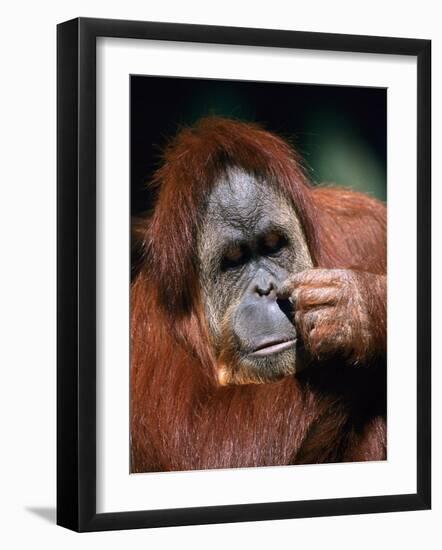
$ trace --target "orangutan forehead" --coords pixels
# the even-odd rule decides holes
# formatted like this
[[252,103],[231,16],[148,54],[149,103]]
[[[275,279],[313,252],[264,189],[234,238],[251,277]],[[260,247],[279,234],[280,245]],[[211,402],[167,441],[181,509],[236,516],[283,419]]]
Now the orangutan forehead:
[[227,172],[216,181],[208,198],[206,210],[204,218],[223,229],[241,233],[251,232],[255,233],[265,231],[270,219],[272,224],[283,227],[288,224],[293,216],[293,210],[286,199],[277,191],[276,187],[264,179],[260,179],[238,168],[229,168]]

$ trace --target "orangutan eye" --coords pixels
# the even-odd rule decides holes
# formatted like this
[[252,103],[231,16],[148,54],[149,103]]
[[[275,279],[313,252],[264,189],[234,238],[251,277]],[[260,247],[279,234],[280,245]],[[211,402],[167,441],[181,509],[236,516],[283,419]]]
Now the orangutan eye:
[[263,237],[261,245],[262,251],[264,255],[270,255],[275,254],[282,250],[288,243],[287,238],[283,235],[275,231],[271,231]]
[[235,245],[228,248],[227,249],[224,254],[221,261],[221,268],[223,271],[243,265],[246,262],[249,255],[247,248],[244,246],[239,245]]

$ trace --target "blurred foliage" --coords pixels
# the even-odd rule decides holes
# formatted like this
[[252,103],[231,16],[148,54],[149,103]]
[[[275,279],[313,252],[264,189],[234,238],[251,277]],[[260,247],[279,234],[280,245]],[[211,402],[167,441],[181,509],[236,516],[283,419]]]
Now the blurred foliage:
[[338,118],[335,113],[325,112],[317,112],[311,118],[309,128],[311,135],[315,137],[311,141],[308,148],[309,162],[313,171],[315,182],[331,182],[371,194],[382,200],[386,201],[386,165],[379,156],[375,154],[370,144],[359,131],[351,118],[343,116]]

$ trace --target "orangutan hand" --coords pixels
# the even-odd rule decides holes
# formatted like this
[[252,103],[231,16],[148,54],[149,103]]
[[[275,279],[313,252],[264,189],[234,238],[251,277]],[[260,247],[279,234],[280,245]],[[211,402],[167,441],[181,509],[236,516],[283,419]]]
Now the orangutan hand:
[[287,279],[278,291],[278,298],[288,299],[293,303],[295,325],[307,356],[312,361],[321,361],[336,358],[344,359],[350,364],[363,364],[386,355],[386,276],[344,269],[321,269],[317,268],[301,272]]

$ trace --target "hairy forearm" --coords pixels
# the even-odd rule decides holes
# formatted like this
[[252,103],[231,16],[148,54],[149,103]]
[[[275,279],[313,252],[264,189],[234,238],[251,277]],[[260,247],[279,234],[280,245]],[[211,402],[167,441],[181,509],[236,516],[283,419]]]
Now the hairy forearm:
[[386,275],[380,275],[362,272],[356,272],[356,275],[359,280],[359,285],[368,318],[368,333],[364,349],[361,350],[362,354],[360,358],[363,362],[368,362],[385,357],[386,353],[387,333],[387,314],[386,310],[387,298],[387,280]]

